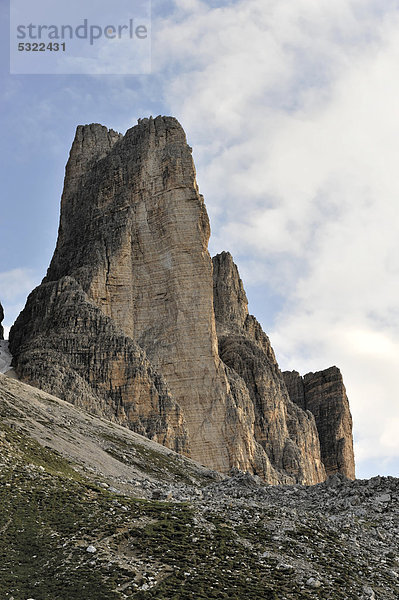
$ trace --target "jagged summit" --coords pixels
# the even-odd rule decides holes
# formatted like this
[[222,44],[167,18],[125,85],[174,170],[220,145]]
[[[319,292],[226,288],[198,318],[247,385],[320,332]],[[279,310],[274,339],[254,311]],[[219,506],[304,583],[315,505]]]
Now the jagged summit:
[[[19,378],[97,414],[103,415],[224,473],[233,467],[259,475],[271,483],[319,483],[326,478],[324,461],[340,452],[337,445],[330,447],[330,437],[321,440],[326,427],[319,427],[316,410],[305,410],[289,394],[268,337],[248,310],[244,287],[231,255],[223,252],[212,260],[207,249],[210,232],[208,216],[196,182],[194,164],[183,128],[173,116],[143,119],[123,136],[98,124],[78,126],[66,169],[57,246],[43,283],[33,291],[10,333],[10,346]],[[343,430],[351,447],[351,423],[348,419]],[[336,398],[337,411],[344,400],[342,395]],[[320,386],[320,403],[326,389]],[[320,447],[331,449],[321,455]]]
[[224,324],[231,327],[243,327],[248,315],[248,302],[245,291],[236,266],[230,253],[225,251],[213,257],[213,276],[214,302],[215,318],[219,324]]

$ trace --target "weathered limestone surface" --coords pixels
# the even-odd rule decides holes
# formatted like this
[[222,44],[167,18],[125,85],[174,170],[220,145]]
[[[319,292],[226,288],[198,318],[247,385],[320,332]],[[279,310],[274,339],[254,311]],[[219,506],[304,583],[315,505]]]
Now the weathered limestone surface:
[[284,371],[283,375],[287,389],[289,393],[290,399],[301,408],[306,411],[306,403],[305,398],[304,383],[303,378],[298,372],[294,370],[295,371]]
[[337,367],[334,366],[328,369],[314,373],[309,373],[302,378],[297,371],[283,373],[291,399],[302,408],[310,411],[314,414],[319,434],[321,449],[321,456],[328,476],[338,472],[351,479],[355,479],[355,468],[352,433],[352,419],[347,396],[341,373]]
[[313,414],[291,402],[268,338],[255,318],[248,314],[246,294],[230,254],[224,253],[212,261],[207,249],[210,230],[207,212],[197,186],[191,151],[181,126],[172,116],[143,119],[123,136],[98,124],[78,127],[66,169],[57,246],[45,279],[32,293],[9,335],[16,373],[23,380],[140,432],[213,468],[225,472],[234,467],[260,475],[270,483],[317,483],[326,477],[320,457],[319,440]]
[[4,311],[2,306],[0,302],[0,340],[3,340],[4,338],[4,330],[2,324],[2,322],[4,318]]
[[10,345],[17,367],[17,372],[21,379],[90,411],[126,426],[135,431],[180,452],[189,452],[186,426],[180,408],[172,398],[163,377],[156,372],[138,345],[128,338],[94,305],[72,277],[65,276],[56,282],[45,283],[35,289],[30,295],[26,306],[13,327]]
[[256,319],[248,313],[248,304],[244,289],[236,266],[230,254],[225,252],[213,257],[214,293],[214,302],[218,336],[220,357],[226,365],[242,378],[249,392],[254,409],[254,437],[263,449],[270,463],[276,471],[289,474],[298,480],[308,483],[316,483],[325,480],[325,471],[321,461],[319,440],[313,416],[301,410],[291,402],[284,381],[269,340]]

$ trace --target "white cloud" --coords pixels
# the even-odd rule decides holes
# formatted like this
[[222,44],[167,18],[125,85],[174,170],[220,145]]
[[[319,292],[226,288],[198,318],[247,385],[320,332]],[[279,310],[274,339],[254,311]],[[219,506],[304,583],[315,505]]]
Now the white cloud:
[[0,284],[1,296],[0,300],[5,303],[8,302],[13,302],[17,298],[23,294],[29,293],[32,289],[38,283],[36,274],[30,269],[16,268],[8,271],[0,272]]
[[[286,300],[276,319],[271,338],[283,368],[295,368],[303,372],[337,364],[343,372],[354,416],[357,459],[365,473],[367,465],[394,464],[399,452],[395,434],[399,416],[395,376],[398,371],[399,291],[398,213],[399,115],[396,104],[399,96],[399,13],[396,0],[361,0],[239,0],[214,3],[197,0],[175,0],[176,11],[172,18],[154,21],[153,46],[154,77],[125,81],[118,77],[111,78],[105,95],[100,87],[79,85],[79,94],[71,79],[62,85],[62,95],[76,119],[101,120],[106,113],[114,129],[132,125],[129,115],[143,116],[160,102],[183,123],[194,151],[201,191],[205,196],[213,231],[211,250],[229,249],[238,260],[244,283],[267,285]],[[29,114],[10,123],[14,138],[28,140],[27,147],[43,142],[44,130],[51,146],[64,153],[64,147],[46,122],[63,122],[55,117],[65,110],[64,102],[51,103],[51,98],[36,105],[34,118]],[[10,325],[39,278],[32,272],[19,269],[0,274],[0,297],[6,309],[6,326]],[[266,307],[256,317],[269,321]],[[19,90],[8,89],[6,98],[16,96]]]
[[8,339],[9,329],[23,308],[28,294],[40,283],[40,278],[38,274],[31,269],[17,268],[7,271],[0,272],[0,301],[4,309],[4,320],[3,324],[4,328],[5,338]]
[[178,15],[162,24],[154,59],[158,69],[169,72],[164,94],[172,112],[182,120],[194,150],[201,189],[205,196],[215,234],[211,244],[212,250],[230,249],[251,276],[251,282],[266,282],[287,299],[270,334],[283,367],[308,371],[338,364],[344,374],[354,416],[357,458],[361,465],[376,458],[387,459],[399,457],[399,446],[394,432],[399,416],[395,378],[399,365],[399,308],[398,196],[399,118],[396,101],[399,96],[399,13],[396,3],[358,0],[296,0],[287,4],[277,0],[240,0],[212,10],[205,2],[180,0]]

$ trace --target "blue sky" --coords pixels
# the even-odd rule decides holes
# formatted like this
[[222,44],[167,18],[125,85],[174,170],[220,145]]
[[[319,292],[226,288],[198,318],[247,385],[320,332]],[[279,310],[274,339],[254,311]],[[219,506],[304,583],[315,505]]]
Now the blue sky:
[[395,1],[359,0],[243,0],[216,2],[195,0],[153,1],[152,74],[128,76],[9,75],[8,2],[0,0],[1,30],[1,122],[0,297],[6,309],[5,325],[9,327],[26,300],[26,296],[44,275],[55,245],[64,168],[77,124],[99,122],[123,133],[143,115],[174,114],[185,128],[197,167],[198,181],[212,221],[211,253],[230,249],[239,267],[252,311],[263,324],[272,341],[281,367],[306,373],[337,364],[343,373],[354,417],[357,472],[362,477],[382,474],[399,476],[399,407],[396,378],[399,367],[399,289],[398,214],[399,114],[397,108],[399,93],[399,4]]

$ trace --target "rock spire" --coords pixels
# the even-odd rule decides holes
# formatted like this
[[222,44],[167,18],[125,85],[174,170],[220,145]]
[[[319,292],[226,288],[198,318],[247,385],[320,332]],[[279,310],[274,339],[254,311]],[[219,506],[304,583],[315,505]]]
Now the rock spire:
[[182,127],[172,116],[143,119],[123,136],[98,124],[78,126],[66,170],[57,245],[45,279],[30,295],[26,305],[10,332],[10,347],[19,378],[128,427],[224,473],[233,467],[259,475],[271,483],[318,483],[326,478],[316,411],[304,409],[290,397],[269,341],[256,319],[248,313],[246,294],[230,253],[222,253],[212,260],[207,250],[210,228],[204,201],[198,189],[192,156]]

